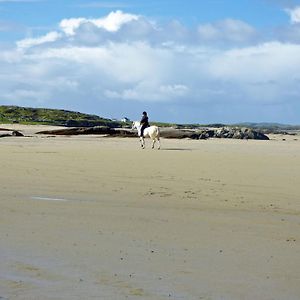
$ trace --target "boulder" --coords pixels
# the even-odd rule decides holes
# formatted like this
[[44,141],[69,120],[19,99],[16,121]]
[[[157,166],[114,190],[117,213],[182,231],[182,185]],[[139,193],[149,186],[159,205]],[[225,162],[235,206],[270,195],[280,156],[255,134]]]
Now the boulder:
[[12,132],[12,136],[23,137],[24,135],[20,132],[15,130]]
[[18,131],[9,129],[0,128],[0,131],[11,131],[11,133],[0,134],[0,137],[8,137],[15,136],[17,137],[24,136],[23,134]]
[[269,139],[266,135],[262,133],[249,128],[227,128],[226,127],[216,130],[215,135],[216,138],[225,138],[244,139],[250,139],[265,140],[269,140]]

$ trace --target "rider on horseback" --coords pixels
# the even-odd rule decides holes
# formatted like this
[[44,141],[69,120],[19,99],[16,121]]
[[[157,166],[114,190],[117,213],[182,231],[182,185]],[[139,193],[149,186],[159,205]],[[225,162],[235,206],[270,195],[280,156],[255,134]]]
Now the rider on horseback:
[[144,129],[148,127],[150,127],[150,125],[148,119],[147,112],[144,111],[143,114],[142,118],[140,122],[141,126],[142,124],[141,131],[141,135],[139,136],[143,137]]

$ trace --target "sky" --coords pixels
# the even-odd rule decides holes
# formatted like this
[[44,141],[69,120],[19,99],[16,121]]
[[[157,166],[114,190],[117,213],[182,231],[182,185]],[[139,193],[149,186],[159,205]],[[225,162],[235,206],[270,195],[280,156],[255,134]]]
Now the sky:
[[147,110],[150,121],[181,123],[213,123],[272,122],[290,124],[300,124],[300,0],[118,0],[114,1],[84,0],[0,0],[0,105],[13,105],[73,110],[114,119],[125,117],[135,120],[140,118],[143,111]]

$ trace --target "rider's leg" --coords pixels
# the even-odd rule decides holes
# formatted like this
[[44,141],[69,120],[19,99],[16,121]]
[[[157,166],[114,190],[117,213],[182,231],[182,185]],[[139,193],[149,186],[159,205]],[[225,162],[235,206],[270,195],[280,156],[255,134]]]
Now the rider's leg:
[[141,128],[141,137],[144,137],[144,131],[145,127],[144,124]]

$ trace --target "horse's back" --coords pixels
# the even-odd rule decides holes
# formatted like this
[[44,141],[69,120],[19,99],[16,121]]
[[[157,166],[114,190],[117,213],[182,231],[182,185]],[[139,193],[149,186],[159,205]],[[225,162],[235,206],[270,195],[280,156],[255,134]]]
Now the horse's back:
[[148,133],[151,138],[158,138],[160,134],[160,131],[158,126],[153,125],[147,128],[148,129]]
[[157,137],[161,136],[160,135],[160,131],[158,126],[155,126],[155,130],[157,134]]

